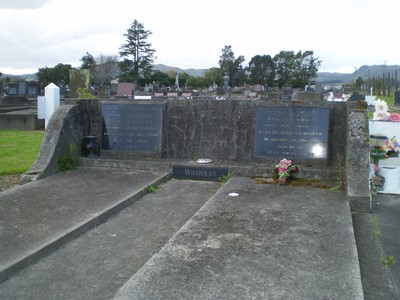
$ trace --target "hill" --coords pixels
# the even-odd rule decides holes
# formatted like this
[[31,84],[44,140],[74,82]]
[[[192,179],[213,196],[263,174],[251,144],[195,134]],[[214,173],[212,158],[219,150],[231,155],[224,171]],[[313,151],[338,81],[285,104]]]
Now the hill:
[[168,70],[173,70],[182,73],[184,72],[191,76],[196,77],[202,77],[207,69],[197,69],[193,68],[187,69],[182,69],[177,67],[169,66],[162,64],[155,64],[157,65],[153,65],[153,69],[156,70],[163,72],[164,72]]
[[[366,65],[363,65],[354,72],[349,74],[350,73],[342,73],[320,72],[318,73],[317,82],[327,82],[331,81],[347,83],[345,82],[353,82],[360,77],[364,80],[369,78],[373,78],[382,77],[384,73],[387,75],[389,71],[392,78],[394,78],[397,71],[400,71],[400,65],[394,65],[390,66],[386,65],[374,65],[370,66]],[[400,80],[400,72],[398,77]]]
[[[387,75],[389,71],[391,78],[394,78],[397,71],[400,71],[400,65],[394,65],[391,66],[387,65],[371,65],[373,66],[364,65],[352,73],[321,72],[318,72],[317,82],[341,82],[343,83],[354,82],[354,80],[360,77],[363,79],[382,77],[384,73]],[[184,72],[194,77],[202,77],[207,69],[194,69],[196,68],[182,69],[177,67],[160,64],[155,64],[153,67],[154,70],[158,70],[164,72],[168,70],[172,70],[183,73]],[[3,74],[3,77],[9,76],[13,77],[17,77],[18,79],[31,81],[36,80],[36,74],[13,75],[9,74]],[[400,80],[400,72],[398,77]]]

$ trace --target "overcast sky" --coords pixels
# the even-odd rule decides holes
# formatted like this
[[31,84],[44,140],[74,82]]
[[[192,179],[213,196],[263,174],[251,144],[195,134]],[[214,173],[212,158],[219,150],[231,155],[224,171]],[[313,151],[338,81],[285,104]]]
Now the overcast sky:
[[125,40],[124,35],[135,18],[152,32],[148,40],[156,51],[156,62],[181,68],[203,68],[218,67],[218,60],[225,45],[231,45],[236,57],[243,54],[245,67],[253,56],[267,54],[273,56],[281,51],[314,51],[314,56],[323,61],[319,71],[351,73],[362,65],[391,65],[400,64],[400,52],[398,28],[400,13],[400,0],[272,0],[248,0],[244,1],[218,0],[185,1],[181,0],[154,0],[150,1],[128,0],[0,0],[0,71],[7,74],[36,73],[40,67],[53,67],[59,63],[70,64],[75,68],[81,65],[80,59],[88,52],[95,57],[102,55],[118,55],[119,49]]

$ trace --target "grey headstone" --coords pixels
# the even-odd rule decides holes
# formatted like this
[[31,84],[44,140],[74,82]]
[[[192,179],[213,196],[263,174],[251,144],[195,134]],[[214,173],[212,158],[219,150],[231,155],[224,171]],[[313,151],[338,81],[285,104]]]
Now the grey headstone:
[[330,115],[329,108],[325,107],[288,106],[258,106],[256,113],[256,156],[260,156],[286,158],[294,158],[323,159],[327,158],[328,138],[329,123]]
[[164,104],[130,104],[102,103],[102,110],[103,123],[102,136],[102,149],[110,149],[114,151],[131,152],[157,152],[161,150],[162,144],[162,134],[163,114]]

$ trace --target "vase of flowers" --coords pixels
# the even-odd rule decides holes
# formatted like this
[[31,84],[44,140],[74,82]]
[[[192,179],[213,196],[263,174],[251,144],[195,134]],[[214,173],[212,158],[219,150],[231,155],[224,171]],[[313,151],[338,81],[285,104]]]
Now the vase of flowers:
[[278,179],[278,183],[281,185],[286,185],[287,182],[292,173],[294,173],[298,172],[298,167],[294,164],[293,164],[291,160],[284,158],[273,168],[273,172],[272,176],[274,179]]

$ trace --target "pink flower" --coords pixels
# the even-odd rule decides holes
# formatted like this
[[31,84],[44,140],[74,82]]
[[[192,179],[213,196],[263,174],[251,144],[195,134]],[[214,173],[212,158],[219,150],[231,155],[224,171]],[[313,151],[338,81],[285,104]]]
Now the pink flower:
[[398,113],[391,113],[389,116],[388,121],[395,122],[400,122],[400,114]]

